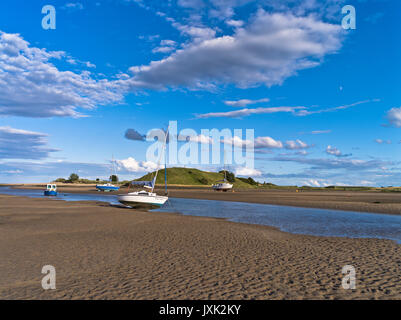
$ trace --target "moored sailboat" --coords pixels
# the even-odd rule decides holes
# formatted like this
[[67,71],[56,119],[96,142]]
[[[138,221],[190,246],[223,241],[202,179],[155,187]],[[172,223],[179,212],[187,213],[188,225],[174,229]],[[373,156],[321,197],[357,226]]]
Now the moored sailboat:
[[224,168],[223,166],[224,174],[224,179],[222,180],[217,181],[216,183],[212,185],[212,189],[216,191],[221,191],[225,192],[233,189],[233,184],[229,183],[229,182],[227,179],[227,172],[225,168],[225,153],[224,155]]
[[111,183],[113,174],[115,172],[114,163],[114,158],[112,158],[111,174],[109,180],[109,182],[101,185],[96,185],[96,189],[99,191],[108,192],[117,191],[121,188],[119,186],[115,186],[115,185]]
[[[118,196],[118,201],[123,204],[130,207],[135,208],[155,208],[163,206],[168,200],[167,191],[165,196],[158,195],[154,191],[155,186],[160,164],[161,159],[166,149],[167,137],[168,133],[168,129],[167,129],[164,143],[162,151],[160,155],[156,170],[155,177],[150,181],[132,181],[130,185],[141,186],[148,190],[143,190],[136,192],[132,192],[124,194]],[[165,184],[167,188],[166,163],[165,164]]]

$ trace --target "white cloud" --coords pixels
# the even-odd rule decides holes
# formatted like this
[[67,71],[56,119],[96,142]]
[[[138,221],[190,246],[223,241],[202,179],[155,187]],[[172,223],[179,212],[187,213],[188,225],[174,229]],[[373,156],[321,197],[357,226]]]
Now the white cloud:
[[265,148],[270,149],[279,148],[283,148],[283,145],[281,141],[279,141],[267,136],[265,137],[259,137],[255,138],[253,142],[250,140],[244,140],[237,136],[233,136],[235,137],[227,138],[221,141],[222,143],[229,144],[233,145],[234,147],[241,148],[251,147],[253,145],[255,149],[260,149]]
[[24,172],[21,170],[4,170],[6,171],[1,171],[1,173],[6,174],[20,174]]
[[237,136],[233,136],[235,137],[226,138],[222,140],[221,139],[221,143],[227,144],[239,148],[245,148],[248,146],[252,146],[252,141],[248,140],[244,140]]
[[204,4],[202,0],[178,0],[177,3],[180,6],[186,8],[198,9],[204,6]]
[[[291,113],[296,116],[305,116],[313,114],[318,114],[328,112],[334,112],[339,110],[343,110],[362,104],[376,102],[381,101],[377,99],[373,99],[371,100],[367,100],[361,101],[347,105],[345,105],[329,108],[316,109],[316,107],[297,106],[293,107],[289,106],[272,107],[264,108],[246,108],[238,110],[225,112],[216,112],[203,114],[199,114],[195,117],[202,118],[223,117],[238,118],[248,116],[255,114],[266,114],[282,112],[286,112]],[[314,134],[319,133],[325,133],[330,131],[315,131]],[[234,100],[230,102],[235,104]],[[247,103],[245,101],[241,103]]]
[[271,100],[267,98],[263,98],[263,99],[254,100],[248,99],[244,99],[232,101],[224,101],[225,104],[234,107],[246,107],[247,105],[261,103],[270,101]]
[[309,180],[304,182],[305,185],[310,186],[316,187],[320,187],[321,185],[318,180],[313,179],[309,179]]
[[338,106],[337,107],[318,109],[319,110],[314,110],[311,108],[306,108],[302,110],[297,113],[298,116],[304,116],[313,114],[317,114],[329,112],[334,112],[339,110],[343,110],[359,105],[374,102],[378,102],[381,100],[379,99],[369,99],[371,100],[366,100],[360,101],[350,104]]
[[167,53],[175,50],[175,48],[173,47],[167,46],[163,46],[165,47],[157,47],[152,50],[153,53]]
[[259,137],[255,138],[255,140],[254,145],[256,149],[261,148],[282,148],[283,146],[282,142],[278,140],[276,140],[270,137],[266,136],[267,137]]
[[305,149],[311,147],[306,143],[304,142],[299,139],[295,140],[291,140],[285,142],[286,145],[285,148],[290,150],[294,150]]
[[351,154],[344,154],[338,149],[337,148],[330,145],[328,145],[326,149],[326,153],[332,155],[333,155],[337,157],[347,157],[353,155]]
[[255,114],[263,114],[282,113],[280,112],[289,113],[294,113],[298,110],[305,108],[303,107],[286,107],[285,106],[281,107],[257,108],[250,109],[246,108],[238,110],[225,112],[216,112],[201,114],[196,115],[197,118],[202,119],[217,117],[239,118],[249,116]]
[[161,40],[160,44],[163,46],[174,46],[176,45],[176,41],[167,39],[163,39],[165,40]]
[[166,39],[160,41],[160,46],[157,47],[152,50],[153,53],[167,53],[175,50],[176,45],[177,45],[175,41]]
[[242,27],[244,25],[244,21],[240,20],[236,20],[230,19],[231,20],[226,20],[225,23],[230,26],[235,27]]
[[178,22],[173,18],[169,17],[162,13],[158,13],[159,16],[165,17],[166,20],[171,23],[173,27],[177,29],[181,34],[181,35],[189,37],[194,43],[200,43],[203,41],[215,38],[216,34],[216,30],[212,28],[198,24],[199,25],[187,24],[182,24]]
[[[117,160],[115,161],[117,168],[118,171],[137,172],[151,172],[157,169],[157,164],[151,161],[138,161],[135,159],[131,157],[129,157],[129,158],[121,160]],[[163,166],[159,166],[160,169]]]
[[387,118],[390,125],[397,127],[401,127],[401,107],[397,108],[394,108],[390,109],[387,113]]
[[75,2],[77,3],[68,3],[63,6],[62,9],[70,9],[83,10],[84,8],[83,4],[79,2]]
[[391,144],[391,141],[390,140],[376,139],[375,138],[375,142],[379,144]]
[[310,134],[320,134],[331,133],[331,130],[315,130],[310,132],[312,133]]
[[182,32],[200,40],[185,46],[163,60],[153,61],[148,65],[137,66],[130,68],[134,75],[131,83],[132,87],[149,88],[184,87],[201,89],[212,88],[218,84],[234,84],[241,88],[250,87],[262,84],[269,86],[280,84],[287,78],[295,74],[300,70],[317,66],[325,55],[336,52],[340,48],[342,30],[340,24],[331,24],[319,21],[314,16],[299,17],[289,14],[276,13],[272,14],[260,9],[246,27],[236,29],[233,35],[215,37],[215,30],[209,28],[180,25],[173,21],[174,26]]
[[0,159],[33,159],[35,160],[47,158],[51,152],[59,151],[56,149],[52,149],[47,146],[47,135],[43,133],[35,132],[12,128],[7,126],[8,127],[0,127]]
[[235,174],[237,176],[255,177],[261,176],[262,175],[261,171],[257,170],[253,168],[241,167],[237,168],[236,167]]
[[[50,51],[33,47],[18,34],[9,34],[0,31],[0,115],[6,115],[36,117],[44,117],[67,116],[77,117],[82,116],[76,108],[92,109],[99,105],[113,104],[122,102],[126,88],[123,80],[110,81],[105,79],[96,80],[88,70],[77,73],[70,71],[60,71],[50,60],[58,61],[67,55],[62,51]],[[95,67],[90,62],[86,66]],[[73,58],[67,57],[68,61]]]

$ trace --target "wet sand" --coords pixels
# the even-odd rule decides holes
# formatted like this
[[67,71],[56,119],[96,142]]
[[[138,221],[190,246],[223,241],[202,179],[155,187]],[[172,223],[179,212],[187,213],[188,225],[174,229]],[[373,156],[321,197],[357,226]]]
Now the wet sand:
[[[221,219],[186,216],[170,213],[152,213],[110,206],[101,202],[69,202],[0,195],[0,299],[401,299],[401,247],[390,240],[330,238],[288,234],[269,227],[229,222]],[[47,264],[54,265],[57,273],[56,290],[43,290],[41,286],[41,268]],[[341,285],[342,269],[346,265],[353,265],[356,269],[356,290],[344,290]]]
[[[329,209],[362,212],[384,213],[401,215],[401,193],[393,192],[367,191],[363,192],[355,191],[307,191],[303,190],[298,192],[283,190],[235,190],[235,192],[217,192],[205,187],[201,188],[191,187],[169,187],[169,197],[215,200],[233,201],[290,206]],[[60,192],[85,193],[90,193],[99,194],[94,185],[66,185],[57,187]],[[44,188],[31,185],[17,186],[21,188],[43,189]],[[114,194],[127,192],[127,188],[122,188]],[[156,188],[157,192],[164,193],[164,188]]]

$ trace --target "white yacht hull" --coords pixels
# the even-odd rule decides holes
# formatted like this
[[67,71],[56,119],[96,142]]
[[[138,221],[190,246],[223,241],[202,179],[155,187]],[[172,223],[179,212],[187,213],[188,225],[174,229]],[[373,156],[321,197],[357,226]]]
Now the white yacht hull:
[[228,183],[219,183],[214,185],[213,184],[212,188],[217,191],[227,191],[232,189],[233,187],[233,185]]
[[168,197],[166,196],[159,196],[155,194],[151,194],[149,195],[145,194],[141,194],[134,192],[135,193],[131,193],[123,195],[119,195],[118,197],[118,201],[123,204],[134,208],[155,208],[163,206],[168,199]]

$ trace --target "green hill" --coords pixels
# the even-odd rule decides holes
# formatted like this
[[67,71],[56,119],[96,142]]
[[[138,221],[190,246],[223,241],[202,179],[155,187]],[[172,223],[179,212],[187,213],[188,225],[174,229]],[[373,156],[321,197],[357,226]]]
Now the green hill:
[[[224,177],[223,173],[201,171],[197,169],[191,168],[167,168],[167,181],[169,185],[176,185],[199,186],[210,186],[220,179],[221,181]],[[249,188],[256,187],[242,180],[235,178],[233,185],[237,188]],[[155,184],[164,184],[164,169],[159,171],[157,179]],[[154,172],[146,175],[136,180],[137,181],[151,181],[151,180],[155,173]]]

